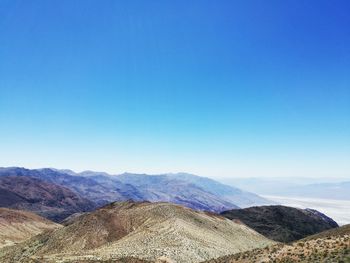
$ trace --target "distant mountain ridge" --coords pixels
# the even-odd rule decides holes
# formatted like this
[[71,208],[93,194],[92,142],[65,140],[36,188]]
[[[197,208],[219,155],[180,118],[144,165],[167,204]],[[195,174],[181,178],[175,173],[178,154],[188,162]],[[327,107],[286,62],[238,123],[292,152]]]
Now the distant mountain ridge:
[[272,204],[273,202],[263,198],[255,194],[248,192],[242,190],[231,186],[226,185],[209,178],[205,177],[198,176],[186,173],[175,173],[155,175],[139,174],[124,173],[116,176],[120,181],[134,185],[139,187],[152,185],[157,187],[157,189],[162,189],[162,182],[170,182],[181,181],[197,187],[212,194],[217,196],[242,208],[247,207],[254,205],[263,205]]
[[0,177],[6,175],[27,176],[32,177],[69,188],[78,194],[92,201],[99,206],[115,201],[123,201],[127,200],[142,201],[163,201],[181,204],[194,209],[219,212],[240,207],[245,207],[253,205],[271,204],[272,202],[265,199],[257,195],[229,186],[220,183],[211,179],[184,173],[155,175],[125,173],[120,175],[112,175],[102,172],[85,171],[80,173],[76,173],[70,170],[62,170],[50,168],[36,169],[31,170],[17,167],[10,167],[8,168],[0,168]]
[[[15,167],[11,167],[7,168],[0,168],[0,176],[13,175],[20,176],[33,177],[47,182],[66,187],[99,205],[103,205],[113,201],[119,201],[131,199],[136,200],[140,200],[138,190],[131,186],[127,186],[116,180],[109,180],[105,182],[98,182],[92,178],[81,176],[69,170],[61,170],[49,168],[37,169],[30,169]],[[118,191],[118,189],[123,189],[125,193],[122,191]]]
[[83,197],[66,187],[48,182],[28,176],[6,175],[8,176],[0,176],[0,207],[14,208],[24,210],[31,211],[57,222],[74,213],[90,211],[96,208],[96,205],[91,201]]

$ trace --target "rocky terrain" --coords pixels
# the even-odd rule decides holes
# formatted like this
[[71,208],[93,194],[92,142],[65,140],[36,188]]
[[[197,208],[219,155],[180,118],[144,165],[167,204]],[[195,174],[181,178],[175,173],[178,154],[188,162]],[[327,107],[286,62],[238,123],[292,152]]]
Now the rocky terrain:
[[40,260],[36,262],[87,262],[117,260],[128,257],[152,261],[164,259],[168,262],[197,262],[226,255],[263,247],[274,244],[274,242],[266,238],[244,225],[236,223],[218,215],[205,212],[200,212],[174,204],[164,203],[151,203],[147,202],[139,203],[129,202],[113,203],[93,212],[83,214],[72,219],[63,227],[57,230],[41,234],[21,244],[0,250],[0,262],[28,262],[29,259]]
[[223,212],[222,215],[232,220],[238,220],[265,236],[273,240],[281,242],[291,242],[329,229],[338,227],[337,223],[330,218],[314,210],[308,209],[299,209],[290,207],[275,205],[277,206],[267,206],[253,207],[242,209],[237,209]]
[[13,245],[21,242],[41,233],[44,231],[57,229],[61,227],[60,225],[52,222],[35,214],[28,212],[10,209],[4,208],[0,208],[0,248],[3,247]]
[[51,183],[45,182],[36,178],[21,176],[14,176],[11,175],[7,176],[0,176],[0,206],[3,207],[13,208],[30,211],[52,220],[58,222],[70,215],[77,212],[83,212],[92,210],[97,206],[89,200],[84,198],[67,188]]
[[324,262],[331,263],[345,263],[350,262],[350,228],[349,225],[333,229],[290,244],[278,244],[260,249],[255,249],[251,251],[236,254],[206,261],[206,263],[249,263],[253,262],[260,263],[267,263],[271,262],[278,263],[293,263],[291,262],[314,263]]

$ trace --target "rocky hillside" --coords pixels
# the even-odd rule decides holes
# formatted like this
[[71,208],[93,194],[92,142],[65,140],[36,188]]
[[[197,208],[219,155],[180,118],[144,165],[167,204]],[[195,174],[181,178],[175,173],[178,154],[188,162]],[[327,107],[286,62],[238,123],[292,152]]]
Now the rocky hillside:
[[10,248],[0,250],[0,262],[26,262],[27,258],[41,259],[45,262],[54,262],[62,260],[66,262],[87,262],[95,260],[115,260],[125,257],[139,258],[152,261],[161,258],[178,262],[199,262],[205,260],[256,248],[261,248],[274,243],[246,226],[232,221],[218,215],[197,211],[177,205],[166,203],[130,202],[113,203],[93,212],[83,214],[74,218],[64,227],[58,230],[40,235],[26,242]]
[[4,208],[0,208],[0,247],[3,247],[16,244],[32,237],[43,232],[43,231],[57,229],[61,227],[60,225],[52,222],[35,214],[28,212]]
[[305,210],[283,206],[262,206],[258,207],[254,207],[242,209],[237,209],[223,212],[222,215],[232,220],[238,220],[265,236],[273,240],[281,242],[289,242],[304,238],[304,237],[333,228],[338,227],[337,223],[325,215],[314,210],[306,209]]
[[30,211],[57,222],[76,212],[92,211],[96,207],[94,203],[82,197],[65,187],[51,183],[45,182],[35,178],[23,176],[0,176],[0,206],[3,207],[13,208]]
[[294,262],[307,263],[317,263],[321,262],[338,263],[345,263],[350,262],[350,227],[348,225],[338,228],[332,229],[296,242],[289,244],[279,244],[263,248],[236,254],[206,261],[206,263],[249,263],[253,262],[258,263],[290,263]]

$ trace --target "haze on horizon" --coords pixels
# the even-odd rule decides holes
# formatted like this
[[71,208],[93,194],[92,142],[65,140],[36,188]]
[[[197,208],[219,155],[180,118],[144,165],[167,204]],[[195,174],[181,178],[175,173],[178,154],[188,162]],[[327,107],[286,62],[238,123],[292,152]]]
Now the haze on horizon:
[[150,173],[185,172],[212,177],[350,177],[350,21],[348,1],[278,1],[164,1],[83,1],[35,1],[5,0],[0,3],[0,166],[21,166],[29,168],[51,167],[72,169],[78,171],[87,170],[104,171],[114,174],[125,172]]

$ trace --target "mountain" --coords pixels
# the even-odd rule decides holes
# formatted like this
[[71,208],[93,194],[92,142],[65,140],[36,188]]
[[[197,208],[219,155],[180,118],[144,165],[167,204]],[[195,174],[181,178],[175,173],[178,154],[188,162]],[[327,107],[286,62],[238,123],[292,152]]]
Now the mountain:
[[10,246],[28,239],[47,230],[52,230],[60,228],[61,226],[37,215],[29,212],[22,211],[4,208],[0,208],[0,247]]
[[111,180],[106,177],[103,181],[96,178],[81,176],[70,170],[60,170],[48,168],[40,169],[28,169],[16,167],[10,167],[8,168],[0,168],[0,176],[12,175],[29,177],[33,177],[47,182],[66,187],[99,205],[103,205],[113,201],[119,201],[131,199],[134,200],[143,200],[137,189],[129,185],[125,185],[117,180]]
[[[273,202],[252,193],[246,192],[230,186],[222,184],[214,180],[204,177],[184,173],[168,174],[157,175],[137,174],[126,173],[116,176],[121,182],[130,184],[142,189],[150,190],[156,196],[163,196],[164,194],[174,192],[174,195],[181,192],[181,186],[183,190],[188,189],[190,193],[193,188],[206,192],[230,203],[240,207],[245,207],[255,205],[271,204]],[[221,209],[215,209],[217,213]],[[180,184],[180,188],[176,186]]]
[[274,204],[274,202],[261,197],[255,194],[250,192],[244,191],[238,188],[232,186],[226,185],[212,179],[206,177],[202,177],[186,173],[177,173],[175,174],[171,174],[165,175],[170,179],[174,178],[188,182],[196,185],[201,188],[226,200],[233,203],[242,208],[253,206]]
[[233,220],[239,220],[261,234],[273,240],[280,242],[291,242],[325,230],[338,227],[337,223],[330,218],[317,211],[309,209],[304,210],[295,208],[277,205],[279,206],[267,206],[253,207],[242,209],[238,209],[222,212],[221,215]]
[[156,175],[138,174],[125,173],[120,175],[112,175],[102,172],[85,171],[80,173],[76,173],[70,170],[61,170],[49,168],[31,170],[23,168],[11,167],[13,168],[0,168],[0,176],[5,175],[28,176],[66,187],[100,206],[115,201],[123,201],[127,200],[142,201],[150,201],[154,202],[161,201],[170,202],[183,205],[195,209],[216,212],[220,212],[231,209],[256,205],[273,204],[272,202],[252,193],[246,192],[234,187],[228,186],[211,179],[184,173]]
[[96,207],[94,203],[89,200],[82,197],[65,187],[51,183],[46,182],[36,178],[21,176],[15,176],[12,175],[8,176],[0,176],[0,206],[3,207],[14,208],[31,211],[57,222],[74,213],[79,212],[91,211]]
[[341,263],[350,262],[350,225],[346,225],[341,227],[326,231],[291,244],[278,244],[260,249],[260,248],[245,252],[235,254],[205,261],[205,263],[249,263],[253,262],[258,263],[286,262],[320,263],[318,262]]
[[266,238],[244,225],[237,223],[215,214],[197,211],[177,205],[168,203],[129,202],[118,202],[107,205],[93,212],[83,214],[74,218],[65,226],[55,231],[47,232],[16,246],[0,250],[0,261],[4,263],[11,262],[25,262],[30,257],[35,263],[35,259],[45,259],[45,262],[89,262],[106,261],[113,262],[124,257],[130,257],[153,261],[160,258],[172,262],[184,263],[191,262],[197,262],[230,254],[274,244],[274,242]]
[[[75,173],[69,170],[60,170],[47,168],[43,169],[29,170],[30,169],[12,167],[14,168],[0,168],[0,175],[14,175],[38,178],[47,182],[61,185],[68,188],[86,198],[101,206],[109,202],[130,200],[139,201],[166,201],[185,205],[192,208],[200,210],[206,210],[215,212],[219,212],[230,209],[237,208],[234,204],[222,198],[204,190],[194,184],[179,180],[170,179],[163,180],[162,176],[143,176],[144,181],[142,184],[142,178],[136,175],[141,181],[135,184],[129,183],[129,180],[120,181],[127,178],[124,175],[120,176],[113,176],[105,173],[88,171],[80,173]],[[150,182],[149,178],[154,178],[153,183]],[[130,179],[135,175],[131,175],[127,177]]]
[[[192,204],[187,202],[189,199],[185,192],[197,192],[197,196],[207,195],[210,194],[210,199],[214,195],[222,201],[227,201],[220,205],[222,206],[243,207],[247,207],[255,205],[260,205],[275,204],[275,203],[250,192],[244,191],[237,188],[220,183],[212,179],[198,176],[186,173],[175,173],[155,175],[126,173],[119,175],[111,175],[104,172],[85,171],[80,173],[75,173],[75,175],[87,177],[95,180],[101,183],[113,184],[113,180],[126,185],[133,186],[138,189],[140,193],[137,200],[162,201],[167,201],[185,205],[192,208],[213,211],[222,211],[219,203],[217,208],[211,208],[203,201],[197,200],[203,204]],[[70,174],[74,174],[74,172],[68,170]],[[216,206],[213,202],[212,207]],[[164,188],[165,184],[168,188]],[[172,189],[176,189],[176,191],[172,191]],[[180,192],[182,188],[184,192]]]
[[132,174],[127,173],[116,176],[117,179],[126,184],[130,184],[134,186],[142,192],[144,200],[154,202],[161,201],[170,202],[187,206],[187,207],[195,209],[216,212],[220,212],[226,210],[225,208],[232,207],[228,209],[238,208],[236,205],[221,197],[210,192],[191,182],[185,180],[181,180],[168,175],[158,175]]

